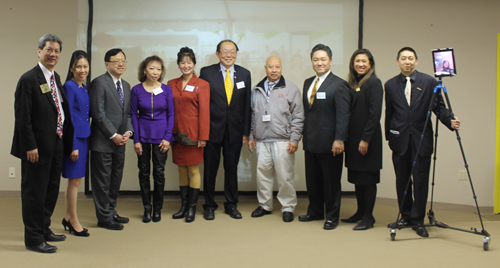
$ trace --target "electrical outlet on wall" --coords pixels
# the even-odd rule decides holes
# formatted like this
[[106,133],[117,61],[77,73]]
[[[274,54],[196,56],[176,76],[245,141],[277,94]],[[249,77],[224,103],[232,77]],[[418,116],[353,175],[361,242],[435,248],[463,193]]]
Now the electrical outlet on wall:
[[467,180],[467,174],[466,170],[459,170],[459,180],[463,181]]
[[15,167],[9,167],[9,178],[11,179],[15,179],[16,175],[15,177]]

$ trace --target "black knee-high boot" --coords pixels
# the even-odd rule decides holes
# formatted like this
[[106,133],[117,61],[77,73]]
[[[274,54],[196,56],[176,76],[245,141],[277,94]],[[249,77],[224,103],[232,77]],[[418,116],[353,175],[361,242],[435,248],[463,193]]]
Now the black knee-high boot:
[[188,189],[190,190],[189,197],[189,206],[187,214],[185,220],[187,222],[193,222],[195,219],[196,210],[197,200],[198,202],[199,189],[191,188]]
[[180,186],[181,206],[180,210],[176,213],[172,215],[172,218],[175,219],[179,219],[184,218],[186,213],[188,209],[189,190],[189,186]]

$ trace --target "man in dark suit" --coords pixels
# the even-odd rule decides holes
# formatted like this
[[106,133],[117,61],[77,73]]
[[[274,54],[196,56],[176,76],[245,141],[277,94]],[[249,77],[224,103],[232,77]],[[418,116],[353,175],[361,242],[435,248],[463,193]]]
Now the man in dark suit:
[[70,153],[72,151],[73,129],[67,99],[58,74],[54,72],[54,68],[58,62],[60,53],[62,49],[62,42],[60,38],[51,34],[46,34],[39,39],[38,46],[38,52],[39,62],[35,67],[22,75],[18,82],[15,94],[15,127],[11,153],[14,156],[21,159],[22,177],[21,186],[22,208],[23,221],[25,226],[25,245],[27,249],[42,253],[54,253],[58,248],[45,242],[63,241],[66,237],[62,235],[56,235],[50,230],[51,218],[59,193],[60,178],[62,170],[64,152]]
[[238,197],[237,170],[242,144],[247,143],[250,130],[250,114],[251,76],[248,70],[235,64],[238,48],[232,40],[223,40],[217,46],[216,54],[219,59],[220,63],[202,68],[200,72],[200,78],[206,80],[210,85],[210,136],[204,151],[204,192],[205,198],[204,217],[207,221],[215,218],[214,212],[218,206],[214,199],[214,194],[217,174],[220,161],[221,148],[224,160],[224,191],[226,199],[225,205],[225,213],[236,219],[242,219],[241,215],[237,208]]
[[120,217],[115,210],[122,177],[125,157],[125,145],[132,133],[130,114],[130,84],[121,78],[127,67],[126,57],[122,49],[116,48],[108,51],[105,56],[106,73],[94,79],[89,86],[90,106],[90,114],[92,118],[90,147],[91,151],[91,178],[92,190],[99,227],[114,230],[120,230],[124,228],[122,223],[126,223],[130,220],[124,217]]
[[332,51],[327,45],[319,44],[312,49],[311,56],[312,65],[316,75],[304,81],[303,100],[305,116],[303,135],[303,147],[305,152],[306,185],[310,203],[306,215],[299,216],[299,221],[307,222],[315,220],[323,220],[326,213],[326,220],[324,224],[324,229],[329,230],[334,229],[338,226],[341,196],[341,179],[343,164],[344,141],[346,140],[350,115],[350,106],[349,83],[333,74],[330,70],[332,59]]
[[[402,217],[398,222],[390,224],[388,227],[411,224],[418,235],[424,237],[428,237],[428,232],[423,225],[425,214],[428,192],[429,174],[431,158],[433,151],[433,132],[431,119],[428,122],[412,175],[413,180],[410,180],[410,173],[425,124],[434,89],[437,84],[436,79],[430,76],[416,71],[418,60],[415,50],[409,47],[404,47],[398,52],[397,62],[402,72],[386,82],[385,87],[386,112],[385,125],[385,134],[393,154],[393,162],[396,178],[396,184],[399,207]],[[460,121],[456,118],[452,120],[449,111],[444,104],[443,98],[439,95],[434,101],[433,112],[438,116],[440,121],[451,130],[459,129]],[[413,185],[413,199],[412,195],[412,183]],[[404,197],[406,191],[408,196]]]

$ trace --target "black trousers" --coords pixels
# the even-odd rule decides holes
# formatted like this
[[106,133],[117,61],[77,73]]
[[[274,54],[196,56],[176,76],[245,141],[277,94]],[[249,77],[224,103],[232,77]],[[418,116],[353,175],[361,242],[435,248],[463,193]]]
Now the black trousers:
[[396,187],[399,207],[403,218],[413,224],[423,224],[426,213],[426,207],[428,195],[430,163],[431,163],[431,156],[418,156],[416,160],[416,164],[411,178],[410,174],[417,148],[413,143],[410,136],[408,147],[405,155],[399,156],[393,153],[393,162],[396,178]]
[[91,154],[91,184],[96,213],[96,216],[99,222],[106,222],[112,220],[117,213],[115,209],[117,205],[117,200],[122,179],[125,156],[125,152],[120,150],[112,153],[107,153],[92,151]]
[[161,209],[163,206],[163,197],[164,193],[165,177],[164,173],[166,160],[167,160],[168,152],[162,153],[160,150],[159,144],[141,142],[143,152],[142,155],[138,155],[138,165],[139,171],[138,175],[144,209],[151,209],[151,195],[150,184],[151,162],[151,158],[153,163],[153,171],[152,171],[154,183],[153,200],[153,205],[155,209]]
[[242,145],[242,138],[237,141],[230,142],[227,125],[226,128],[222,143],[215,143],[208,141],[204,150],[204,179],[203,183],[204,187],[205,204],[203,206],[205,210],[209,208],[216,210],[218,206],[214,199],[214,195],[217,175],[221,157],[221,148],[222,150],[224,173],[224,191],[226,199],[224,205],[226,209],[238,206],[237,205],[238,199],[238,189],[237,168],[240,156]]
[[305,151],[305,162],[306,182],[307,192],[309,200],[309,204],[307,214],[313,217],[322,217],[326,214],[326,219],[335,222],[339,222],[339,216],[341,200],[341,179],[343,167],[343,153],[334,157],[332,153],[312,153],[308,151]]
[[21,186],[22,208],[22,213],[25,230],[25,246],[35,246],[45,242],[45,235],[49,235],[52,231],[49,229],[51,222],[51,217],[55,207],[59,192],[59,188],[64,156],[64,148],[62,140],[55,133],[53,138],[57,140],[53,149],[52,157],[44,156],[43,152],[39,152],[39,162],[33,163],[23,159],[21,164],[22,172]]

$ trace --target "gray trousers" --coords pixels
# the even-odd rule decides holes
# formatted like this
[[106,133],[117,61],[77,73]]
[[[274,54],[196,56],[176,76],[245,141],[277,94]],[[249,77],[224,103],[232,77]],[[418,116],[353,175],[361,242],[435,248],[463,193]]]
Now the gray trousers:
[[270,211],[273,209],[273,187],[274,179],[276,178],[279,189],[277,197],[282,206],[281,212],[294,212],[297,201],[296,192],[294,186],[294,174],[295,154],[289,154],[287,149],[289,141],[278,141],[274,142],[256,142],[257,162],[257,195],[259,203],[265,210]]
[[122,179],[125,156],[124,152],[105,153],[92,151],[91,154],[91,184],[96,213],[96,216],[99,222],[107,222],[113,219],[113,217],[118,214],[115,210],[117,204],[117,199]]

